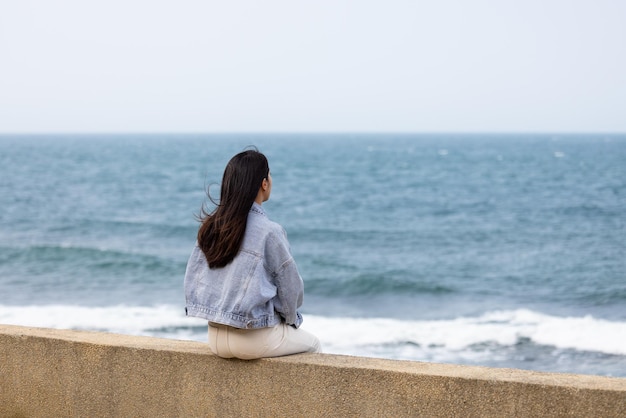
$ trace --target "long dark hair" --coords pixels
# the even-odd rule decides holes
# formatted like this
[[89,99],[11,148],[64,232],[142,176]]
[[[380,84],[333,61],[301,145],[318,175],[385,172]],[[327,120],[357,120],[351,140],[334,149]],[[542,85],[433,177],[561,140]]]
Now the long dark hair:
[[234,156],[228,163],[224,171],[221,187],[219,203],[213,212],[209,213],[204,206],[198,219],[202,222],[197,237],[198,245],[203,252],[210,268],[224,267],[232,261],[239,251],[245,233],[248,213],[256,198],[263,181],[269,174],[269,166],[266,157],[256,149],[250,149],[242,152]]

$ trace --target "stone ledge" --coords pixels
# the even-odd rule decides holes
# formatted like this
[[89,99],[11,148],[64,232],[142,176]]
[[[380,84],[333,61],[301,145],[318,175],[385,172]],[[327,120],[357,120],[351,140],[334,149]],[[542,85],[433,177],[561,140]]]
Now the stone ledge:
[[225,360],[212,355],[204,343],[93,332],[47,329],[0,325],[0,416],[301,416],[499,416],[568,416],[611,417],[626,416],[626,379],[593,376],[402,361],[322,354],[305,354],[253,361]]

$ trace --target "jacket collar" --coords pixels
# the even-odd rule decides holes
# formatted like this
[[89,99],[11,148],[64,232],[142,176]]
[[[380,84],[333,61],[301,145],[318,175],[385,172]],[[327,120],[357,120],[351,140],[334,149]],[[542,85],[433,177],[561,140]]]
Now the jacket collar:
[[265,211],[263,210],[262,206],[255,202],[254,201],[250,210],[252,212],[257,213],[262,215],[266,215]]

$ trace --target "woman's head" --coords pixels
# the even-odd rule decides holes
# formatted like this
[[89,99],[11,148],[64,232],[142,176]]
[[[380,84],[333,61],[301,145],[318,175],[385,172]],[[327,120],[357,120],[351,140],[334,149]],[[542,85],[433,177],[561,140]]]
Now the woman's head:
[[224,171],[221,188],[220,199],[220,206],[238,208],[246,213],[250,209],[265,181],[269,183],[269,167],[268,162],[265,156],[257,150],[253,149],[244,151],[231,158]]
[[198,244],[204,253],[210,268],[223,267],[232,261],[239,251],[245,232],[248,213],[254,202],[259,198],[259,203],[268,199],[271,191],[271,180],[267,158],[255,148],[241,152],[230,159],[224,171],[221,188],[219,204],[213,213],[209,213],[203,209],[200,219],[202,223],[198,232]]

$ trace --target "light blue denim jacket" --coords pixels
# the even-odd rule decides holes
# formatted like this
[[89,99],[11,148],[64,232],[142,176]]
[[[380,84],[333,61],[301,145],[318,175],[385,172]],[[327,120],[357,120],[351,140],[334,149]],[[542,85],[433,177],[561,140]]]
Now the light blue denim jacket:
[[188,262],[184,282],[187,315],[208,319],[209,321],[244,329],[272,327],[282,322],[299,327],[303,319],[297,309],[301,306],[303,299],[303,282],[292,256],[285,231],[280,225],[269,220],[261,206],[254,202],[248,215],[246,230],[240,251],[226,267],[210,269],[203,253],[196,243]]

